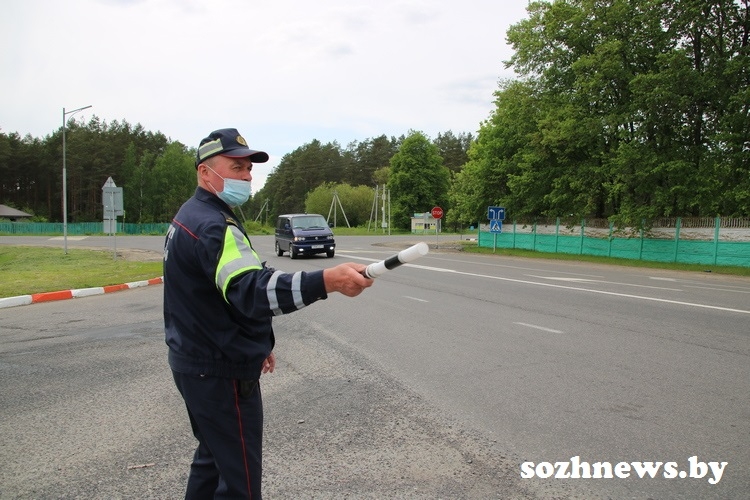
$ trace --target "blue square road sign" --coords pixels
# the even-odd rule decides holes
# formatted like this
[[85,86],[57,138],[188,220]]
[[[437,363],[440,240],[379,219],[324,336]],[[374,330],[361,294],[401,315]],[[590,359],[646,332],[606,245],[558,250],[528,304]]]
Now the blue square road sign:
[[488,214],[487,218],[490,220],[505,220],[505,207],[490,206],[488,209]]

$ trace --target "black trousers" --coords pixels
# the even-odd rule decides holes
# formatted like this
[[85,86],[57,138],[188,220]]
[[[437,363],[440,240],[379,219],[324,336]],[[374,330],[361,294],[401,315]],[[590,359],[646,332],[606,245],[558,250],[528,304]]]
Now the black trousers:
[[243,381],[210,376],[181,374],[173,371],[175,383],[185,401],[193,433],[198,442],[191,466],[185,498],[189,500],[210,499],[244,499],[261,500],[263,407],[258,381]]

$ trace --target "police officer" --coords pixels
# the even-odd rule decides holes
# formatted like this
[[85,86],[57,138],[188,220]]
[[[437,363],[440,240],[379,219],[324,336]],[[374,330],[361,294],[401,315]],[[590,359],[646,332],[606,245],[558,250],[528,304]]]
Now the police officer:
[[177,387],[185,402],[192,430],[198,441],[188,479],[186,498],[261,498],[262,444],[263,411],[259,380],[262,373],[273,372],[275,364],[272,316],[296,311],[336,291],[353,298],[373,283],[361,274],[366,266],[355,263],[346,263],[320,271],[286,273],[264,266],[232,209],[249,200],[252,164],[266,162],[269,158],[266,152],[252,150],[236,129],[219,129],[201,141],[196,157],[197,187],[193,196],[183,204],[171,223],[166,239],[164,255],[164,315],[168,360]]

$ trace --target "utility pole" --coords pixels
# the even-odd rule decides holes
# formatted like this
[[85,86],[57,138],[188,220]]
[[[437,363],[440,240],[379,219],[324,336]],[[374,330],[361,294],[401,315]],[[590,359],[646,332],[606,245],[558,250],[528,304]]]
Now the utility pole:
[[63,121],[62,137],[63,147],[62,189],[63,219],[64,245],[64,253],[66,256],[68,252],[67,245],[68,222],[67,205],[67,182],[66,159],[66,128],[67,116],[92,107],[91,105],[79,108],[66,112],[64,106],[62,111]]
[[370,224],[373,223],[373,227],[377,225],[378,201],[379,185],[376,185],[374,198],[370,216],[368,220],[368,226],[367,230],[369,234]]
[[330,220],[331,213],[332,209],[334,213],[334,227],[337,227],[337,223],[336,214],[337,216],[336,203],[340,207],[343,215],[346,221],[347,227],[351,227],[347,218],[339,197],[338,196],[337,191],[334,190],[333,195],[332,203],[328,214],[327,220]]

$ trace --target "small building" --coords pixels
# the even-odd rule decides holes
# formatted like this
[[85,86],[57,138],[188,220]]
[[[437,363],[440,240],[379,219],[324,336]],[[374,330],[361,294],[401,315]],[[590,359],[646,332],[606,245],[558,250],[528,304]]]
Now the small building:
[[8,219],[14,222],[20,219],[28,218],[33,217],[33,215],[4,205],[0,204],[0,219]]
[[430,232],[435,232],[437,226],[437,231],[440,232],[439,219],[434,219],[429,211],[424,213],[414,213],[411,219],[411,232],[414,234]]

